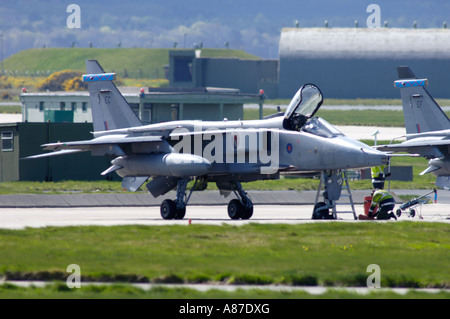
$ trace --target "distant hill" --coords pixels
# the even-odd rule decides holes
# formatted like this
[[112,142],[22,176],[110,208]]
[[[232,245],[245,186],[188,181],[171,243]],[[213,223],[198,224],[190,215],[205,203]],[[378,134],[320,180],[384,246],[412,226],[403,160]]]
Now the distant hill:
[[[67,70],[76,70],[85,72],[85,60],[90,59],[97,59],[104,69],[108,72],[117,72],[121,77],[140,78],[164,78],[164,65],[169,65],[169,49],[122,48],[114,49],[86,48],[41,48],[24,50],[4,60],[4,68],[8,75],[14,72],[21,75],[47,75],[56,71]],[[260,58],[240,50],[222,49],[202,49],[201,57],[223,57],[249,59],[258,59]]]
[[[366,27],[366,21],[370,14],[366,11],[369,4],[379,4],[381,11],[381,22],[386,21],[391,28],[411,28],[416,20],[418,28],[440,28],[446,20],[449,24],[450,1],[434,0],[338,0],[225,0],[145,0],[94,0],[63,1],[59,0],[0,0],[0,32],[3,36],[3,57],[8,57],[22,50],[32,48],[53,47],[68,48],[74,45],[79,48],[86,48],[91,44],[96,48],[116,48],[120,44],[122,48],[173,48],[175,44],[180,48],[192,48],[202,42],[203,47],[239,49],[269,59],[277,58],[280,32],[283,27],[294,27],[298,22],[299,28],[323,27],[326,20],[329,27],[354,27],[356,19],[360,27]],[[68,25],[68,20],[75,19],[68,8],[70,3],[75,4],[80,7],[79,20],[82,26],[73,28]]]

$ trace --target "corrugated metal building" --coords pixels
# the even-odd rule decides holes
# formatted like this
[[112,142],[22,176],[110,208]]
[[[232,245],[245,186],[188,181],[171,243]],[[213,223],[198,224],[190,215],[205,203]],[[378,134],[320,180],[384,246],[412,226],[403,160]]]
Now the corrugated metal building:
[[[92,123],[22,123],[0,124],[1,149],[0,150],[0,182],[23,180],[46,181],[73,180],[96,180],[105,179],[100,173],[110,165],[110,160],[103,156],[95,157],[91,156],[90,152],[86,152],[64,156],[60,156],[29,160],[20,160],[27,156],[39,154],[43,152],[40,145],[47,143],[60,141],[83,140],[92,139],[92,134],[90,133],[93,129]],[[109,174],[106,179],[117,178],[116,174]]]
[[279,72],[278,93],[280,98],[290,98],[303,83],[313,83],[319,86],[323,92],[325,98],[399,98],[399,91],[393,87],[393,81],[397,79],[397,66],[404,65],[410,66],[416,74],[420,74],[427,77],[432,85],[432,94],[437,97],[444,98],[450,98],[450,29],[442,29],[347,28],[284,28],[281,33],[279,49]]

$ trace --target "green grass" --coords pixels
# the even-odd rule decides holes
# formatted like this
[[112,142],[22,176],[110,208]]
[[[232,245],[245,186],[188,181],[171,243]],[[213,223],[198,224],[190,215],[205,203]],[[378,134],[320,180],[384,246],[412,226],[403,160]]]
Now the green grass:
[[[138,78],[142,77],[151,78],[164,78],[164,65],[169,65],[169,49],[122,48],[111,49],[89,48],[41,48],[24,50],[4,60],[4,69],[9,72],[16,71],[23,75],[27,70],[29,74],[41,74],[48,71],[54,72],[68,69],[81,71],[85,72],[85,60],[90,59],[97,59],[105,70],[117,72],[118,76],[123,77],[125,68],[130,78]],[[211,49],[202,49],[202,57],[233,57],[247,59],[260,59],[241,50]]]
[[[252,299],[265,299],[266,309],[271,309],[271,303],[268,299],[385,299],[450,299],[450,293],[443,291],[436,293],[429,293],[412,290],[405,294],[398,294],[390,291],[373,289],[369,294],[359,294],[351,291],[347,291],[340,289],[330,288],[322,294],[315,294],[313,295],[303,291],[285,291],[281,292],[271,291],[263,288],[246,290],[242,289],[238,289],[232,292],[228,292],[217,289],[212,289],[206,292],[199,291],[194,289],[184,288],[169,288],[161,286],[146,290],[126,284],[98,285],[84,285],[79,289],[69,289],[65,283],[49,283],[46,287],[42,288],[33,286],[28,288],[19,287],[15,285],[7,284],[0,285],[0,299],[24,299],[28,298],[39,299],[75,299],[79,298],[86,299],[196,299],[233,299],[237,300]],[[272,314],[274,310],[272,307]]]
[[[404,127],[404,116],[402,111],[391,111],[369,110],[348,110],[350,111],[342,110],[319,110],[316,115],[325,119],[333,125],[346,125],[367,126],[390,127]],[[259,119],[259,109],[244,109],[244,120]],[[263,108],[263,116],[265,116],[276,113],[275,109]],[[445,113],[450,117],[450,112]]]
[[68,276],[66,269],[69,264],[79,264],[83,281],[101,281],[128,282],[133,281],[163,283],[190,283],[213,282],[225,284],[267,284],[349,286],[366,286],[368,264],[378,264],[381,269],[381,287],[450,287],[449,258],[450,240],[448,225],[441,223],[394,222],[390,223],[322,223],[295,225],[274,225],[252,224],[240,226],[210,226],[206,225],[172,226],[70,227],[60,228],[54,227],[20,230],[0,230],[0,274],[11,280],[18,279],[57,279],[65,281]]
[[[402,103],[400,98],[396,99],[367,98],[365,99],[360,98],[350,99],[340,99],[328,98],[324,97],[323,105],[327,106],[331,106],[335,105],[338,106],[342,105],[359,106],[366,106],[389,105],[396,105],[400,106]],[[278,105],[285,106],[289,105],[291,99],[266,99],[266,104]],[[436,98],[436,102],[441,106],[450,106],[450,99],[440,99]]]
[[1,106],[0,107],[0,113],[3,114],[21,114],[21,106],[15,106],[3,105]]
[[75,193],[98,193],[119,192],[123,191],[120,185],[122,183],[118,181],[105,181],[69,181],[47,182],[26,181],[4,182],[0,183],[0,195],[11,194],[52,194]]
[[321,117],[325,119],[334,125],[348,125],[369,126],[392,127],[404,127],[404,116],[402,111],[389,111],[367,110],[350,111],[334,110],[318,110],[317,116]]

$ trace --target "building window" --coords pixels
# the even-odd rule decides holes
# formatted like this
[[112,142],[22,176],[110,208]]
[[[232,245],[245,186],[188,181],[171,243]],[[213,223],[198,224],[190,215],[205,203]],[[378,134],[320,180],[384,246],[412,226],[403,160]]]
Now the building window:
[[179,120],[179,105],[177,104],[172,104],[171,107],[171,121],[174,121]]
[[39,104],[39,111],[42,112],[44,111],[45,107],[45,105],[43,101],[40,101]]
[[13,132],[11,131],[5,131],[1,133],[2,147],[2,151],[12,151],[14,150],[13,137]]
[[141,120],[144,124],[150,124],[152,121],[152,103],[144,103],[144,108]]
[[82,102],[82,112],[87,112],[88,110],[88,105],[87,104],[89,103],[85,102]]
[[76,104],[78,103],[74,102],[71,102],[71,109],[72,111],[76,111]]
[[191,58],[180,57],[174,59],[174,81],[177,82],[191,82],[192,80],[192,63],[193,59]]
[[61,111],[65,110],[65,102],[60,102],[60,110],[63,110]]

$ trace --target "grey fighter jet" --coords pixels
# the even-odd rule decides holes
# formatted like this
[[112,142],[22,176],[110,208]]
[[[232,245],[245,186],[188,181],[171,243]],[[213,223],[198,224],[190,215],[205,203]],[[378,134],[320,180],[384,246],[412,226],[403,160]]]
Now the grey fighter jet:
[[222,195],[228,196],[232,191],[238,197],[229,201],[228,212],[231,219],[249,219],[253,213],[253,203],[241,186],[241,182],[279,178],[280,174],[290,173],[305,174],[319,174],[325,171],[330,178],[327,187],[334,187],[328,198],[333,201],[339,198],[343,179],[335,178],[342,170],[375,166],[386,164],[389,158],[386,154],[345,136],[322,118],[313,117],[323,102],[322,94],[316,86],[309,84],[302,86],[291,101],[285,113],[259,120],[237,121],[180,121],[143,125],[112,82],[114,73],[105,73],[96,60],[87,60],[87,73],[82,80],[88,83],[93,117],[94,136],[92,140],[44,144],[43,148],[51,152],[29,157],[36,158],[85,151],[90,151],[92,155],[110,156],[112,165],[101,174],[105,175],[114,172],[123,178],[122,187],[134,192],[150,179],[146,187],[155,198],[176,188],[176,200],[163,200],[161,207],[161,216],[165,219],[184,219],[187,204],[192,191],[186,196],[187,183],[194,178],[195,182],[194,188],[204,188],[208,182],[215,182]]
[[437,188],[450,189],[450,121],[446,115],[430,94],[425,88],[428,84],[428,79],[418,79],[411,69],[408,66],[398,67],[398,72],[399,80],[394,82],[394,86],[400,89],[402,101],[406,132],[406,141],[399,144],[381,145],[376,148],[380,150],[395,152],[405,152],[422,156],[429,159],[429,167],[419,174],[423,175],[431,172],[437,176],[436,183]]

